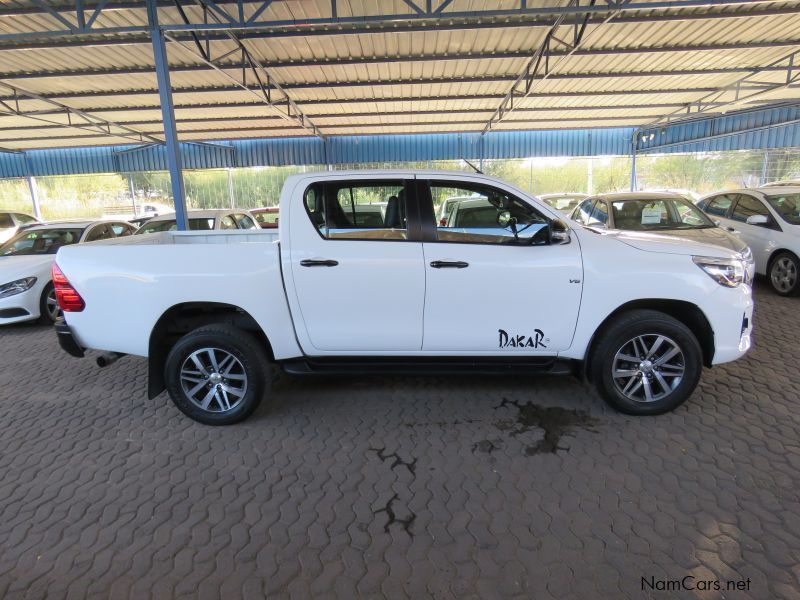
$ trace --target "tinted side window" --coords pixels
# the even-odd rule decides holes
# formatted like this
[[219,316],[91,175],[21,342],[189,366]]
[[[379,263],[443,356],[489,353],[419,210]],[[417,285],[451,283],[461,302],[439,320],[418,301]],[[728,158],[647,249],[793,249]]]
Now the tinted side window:
[[224,230],[237,229],[236,223],[232,217],[228,215],[222,217],[220,229]]
[[236,214],[235,218],[239,228],[242,229],[253,229],[258,228],[253,221],[248,215],[242,214]]
[[592,211],[592,207],[593,201],[588,199],[581,202],[578,206],[573,213],[572,218],[580,224],[587,225]]
[[322,237],[329,239],[372,240],[407,240],[407,202],[404,181],[398,180],[357,182],[347,181],[312,185],[306,192],[304,200],[307,211],[312,222]]
[[15,216],[17,220],[20,224],[26,224],[33,223],[37,222],[35,218],[25,214],[20,213],[16,213]]
[[747,218],[754,215],[763,215],[770,218],[770,214],[768,210],[761,201],[751,196],[742,194],[744,195],[739,195],[737,203],[731,217],[731,219],[741,222],[746,222]]
[[12,219],[10,214],[4,213],[0,213],[0,228],[10,228],[15,226],[14,222]]
[[110,227],[115,237],[121,237],[131,235],[134,230],[127,225],[122,223],[112,223]]
[[89,232],[85,240],[86,242],[90,242],[104,239],[108,239],[112,236],[108,227],[104,224],[93,227]]
[[503,190],[480,184],[452,181],[430,181],[430,189],[435,211],[447,201],[451,201],[454,205],[444,224],[437,227],[438,241],[445,242],[498,244],[536,244],[541,236],[536,234],[548,226],[548,220],[531,206]]
[[709,214],[722,217],[726,216],[733,201],[732,195],[721,195],[712,198],[706,201],[704,211]]

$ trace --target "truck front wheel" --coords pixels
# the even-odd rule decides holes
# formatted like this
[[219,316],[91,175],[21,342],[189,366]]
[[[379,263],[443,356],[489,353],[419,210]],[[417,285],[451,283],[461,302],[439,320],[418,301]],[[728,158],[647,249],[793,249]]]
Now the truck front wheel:
[[247,332],[228,325],[216,324],[196,329],[182,337],[171,349],[165,363],[165,380],[167,389],[175,405],[185,414],[196,421],[210,425],[227,425],[239,422],[251,414],[259,404],[269,382],[270,370],[266,354],[256,339]]
[[635,415],[653,415],[671,411],[687,400],[698,384],[702,370],[702,352],[698,340],[687,326],[669,315],[654,310],[631,310],[615,318],[604,331],[592,354],[592,375],[601,394],[610,405],[622,412]]

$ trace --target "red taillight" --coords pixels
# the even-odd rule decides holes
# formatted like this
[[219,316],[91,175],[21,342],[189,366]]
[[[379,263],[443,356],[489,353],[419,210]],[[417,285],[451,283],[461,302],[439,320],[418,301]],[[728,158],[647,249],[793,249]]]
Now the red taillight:
[[57,301],[60,309],[65,312],[81,312],[85,307],[85,302],[77,291],[70,283],[56,263],[54,263],[52,269],[52,279],[56,294]]

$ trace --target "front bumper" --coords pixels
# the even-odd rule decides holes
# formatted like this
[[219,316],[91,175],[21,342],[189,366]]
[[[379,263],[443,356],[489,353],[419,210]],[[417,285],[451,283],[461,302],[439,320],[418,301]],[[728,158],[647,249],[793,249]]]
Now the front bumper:
[[713,296],[714,304],[706,313],[714,332],[715,352],[712,364],[719,364],[736,360],[741,357],[750,349],[753,324],[753,310],[752,291],[750,286],[745,283],[733,289],[721,289]]
[[76,341],[69,326],[65,321],[63,317],[59,317],[56,321],[54,326],[58,338],[59,344],[63,350],[72,356],[80,358],[84,357],[85,351]]
[[40,315],[40,308],[39,304],[40,300],[42,287],[38,283],[30,289],[24,292],[5,298],[0,299],[0,325],[10,324],[38,319]]

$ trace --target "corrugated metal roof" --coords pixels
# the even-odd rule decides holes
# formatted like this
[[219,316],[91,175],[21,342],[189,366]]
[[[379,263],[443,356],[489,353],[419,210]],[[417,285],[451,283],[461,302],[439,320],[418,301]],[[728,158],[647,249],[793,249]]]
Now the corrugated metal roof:
[[[388,13],[412,15],[413,9],[403,0],[353,0],[338,2],[338,17],[356,16],[365,24],[356,31],[340,25],[308,28],[312,20],[330,16],[330,0],[273,2],[259,18],[271,21],[292,19],[297,27],[239,32],[247,48],[267,66],[301,108],[328,136],[388,135],[425,132],[468,133],[480,131],[542,40],[555,17],[541,16],[526,22],[518,15],[467,20],[446,18],[427,27],[400,19],[366,26],[373,16]],[[606,24],[589,23],[582,46],[569,57],[553,57],[549,64],[557,70],[546,81],[534,81],[530,95],[514,102],[520,110],[511,112],[496,130],[638,127],[689,104],[800,47],[800,14],[794,1],[755,4],[638,10],[633,17],[619,14]],[[34,39],[22,48],[0,41],[0,77],[20,87],[143,132],[159,134],[161,121],[150,40],[143,34],[85,37],[86,43],[65,48],[51,38]],[[184,36],[187,45],[168,43],[179,135],[182,140],[305,136],[308,132],[281,118],[249,92],[237,89],[227,76],[203,65],[192,52],[194,45]],[[62,130],[24,117],[0,117],[0,147],[24,149],[123,143],[127,140],[81,130]],[[30,0],[13,0],[3,6],[30,9],[32,14],[0,16],[0,33],[48,31],[60,24]],[[99,27],[143,27],[148,22],[142,1],[117,2],[113,10],[102,10],[95,24]],[[520,0],[453,0],[443,9],[443,17],[470,11],[518,9]],[[794,86],[760,95],[758,103],[800,100],[800,88]],[[214,58],[236,48],[231,40],[218,36],[207,44]],[[181,17],[174,7],[159,8],[161,23],[180,23]],[[529,7],[564,6],[568,0],[528,0]],[[758,81],[778,83],[786,73],[764,72]],[[49,108],[41,102],[22,100],[28,110]],[[189,18],[201,18],[200,7],[185,5]],[[51,111],[46,118],[63,124],[65,116]],[[720,94],[718,103],[734,100],[735,91]],[[252,15],[259,5],[245,2],[245,15]],[[230,76],[241,77],[239,68],[224,71]],[[224,62],[238,62],[239,54],[230,54]]]

